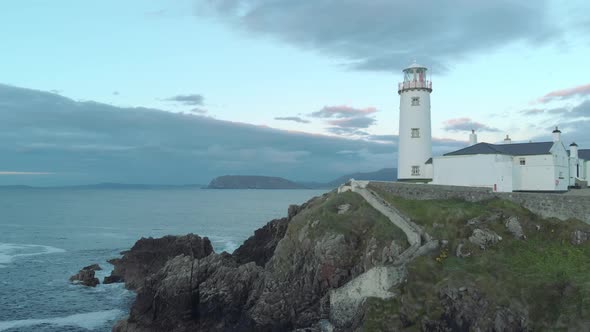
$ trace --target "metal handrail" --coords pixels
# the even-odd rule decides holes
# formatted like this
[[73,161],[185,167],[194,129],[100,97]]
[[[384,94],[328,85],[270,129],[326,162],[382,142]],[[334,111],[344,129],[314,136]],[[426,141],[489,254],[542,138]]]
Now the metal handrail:
[[403,82],[398,84],[398,91],[400,91],[404,89],[418,89],[422,88],[427,89],[432,89],[432,82],[428,80],[424,81],[411,81]]

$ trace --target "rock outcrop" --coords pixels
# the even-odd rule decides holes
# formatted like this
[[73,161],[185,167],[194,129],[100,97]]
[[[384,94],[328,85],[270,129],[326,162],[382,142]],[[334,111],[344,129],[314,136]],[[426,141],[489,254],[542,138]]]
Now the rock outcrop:
[[208,238],[202,238],[193,234],[189,234],[184,236],[166,236],[158,239],[150,238],[143,238],[136,242],[134,246],[128,251],[123,253],[123,258],[110,260],[109,262],[114,265],[114,269],[109,277],[105,278],[108,282],[119,282],[124,281],[127,288],[136,289],[142,286],[148,277],[157,272],[171,259],[179,255],[185,255],[189,257],[202,258],[210,255],[213,251],[212,245]]
[[94,265],[87,266],[80,270],[77,274],[73,275],[69,278],[70,282],[77,284],[79,284],[90,287],[95,287],[100,284],[99,279],[95,277],[95,271],[102,270],[102,268],[97,264],[92,264]]
[[[392,262],[402,249],[402,245],[389,236],[370,232],[375,223],[377,211],[366,212],[371,208],[356,194],[347,193],[357,201],[351,203],[346,214],[338,214],[341,198],[335,195],[317,198],[300,207],[290,206],[289,217],[272,221],[259,230],[231,255],[227,253],[205,255],[208,251],[192,255],[180,252],[159,267],[139,262],[142,256],[152,262],[163,262],[170,254],[160,256],[151,252],[164,246],[152,244],[155,240],[142,239],[116,263],[116,275],[122,275],[128,287],[137,289],[137,298],[127,319],[117,324],[114,331],[254,331],[285,331],[318,327],[322,319],[328,319],[330,311],[329,291],[338,288],[377,265]],[[329,226],[328,221],[318,217],[325,213],[324,208],[338,217],[345,226],[342,233]],[[166,243],[186,242],[168,236]],[[381,222],[387,225],[391,222],[383,218]]]

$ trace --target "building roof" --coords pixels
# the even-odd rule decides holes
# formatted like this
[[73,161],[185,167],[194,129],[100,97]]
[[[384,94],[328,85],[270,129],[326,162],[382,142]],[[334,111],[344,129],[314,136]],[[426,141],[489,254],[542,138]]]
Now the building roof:
[[550,151],[553,146],[554,142],[538,142],[536,143],[525,143],[503,144],[498,144],[480,143],[449,153],[443,155],[446,156],[472,155],[481,154],[492,154],[515,155],[535,155],[550,154]]
[[423,66],[418,64],[415,62],[414,61],[411,65],[404,69],[404,70],[416,68],[422,68],[427,69],[427,68]]
[[590,160],[590,149],[582,149],[578,150],[578,157],[585,160]]

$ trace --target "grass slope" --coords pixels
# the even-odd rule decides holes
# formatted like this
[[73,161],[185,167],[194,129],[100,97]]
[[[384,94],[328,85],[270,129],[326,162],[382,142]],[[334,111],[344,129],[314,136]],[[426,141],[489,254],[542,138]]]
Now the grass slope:
[[[427,201],[407,200],[370,187],[436,238],[449,241],[446,249],[417,259],[408,266],[408,282],[400,289],[398,298],[386,301],[374,299],[369,301],[365,327],[366,331],[420,330],[419,321],[425,317],[432,319],[441,319],[443,312],[438,295],[442,287],[474,287],[483,293],[486,299],[492,303],[491,307],[501,307],[512,308],[528,314],[528,326],[534,330],[563,330],[569,328],[582,328],[590,326],[590,242],[575,246],[569,242],[575,230],[590,232],[590,225],[577,220],[561,221],[554,219],[544,219],[513,203],[496,199],[477,203],[455,200],[431,200]],[[467,241],[474,228],[484,228],[494,231],[503,238],[500,242],[483,250]],[[504,222],[508,216],[517,216],[527,239],[516,239],[507,229]],[[463,243],[472,256],[464,258],[456,257],[455,252],[458,243]]]

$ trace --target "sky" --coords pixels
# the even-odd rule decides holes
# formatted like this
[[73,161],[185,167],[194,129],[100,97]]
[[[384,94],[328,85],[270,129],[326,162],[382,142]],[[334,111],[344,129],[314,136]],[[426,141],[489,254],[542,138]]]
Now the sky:
[[399,97],[396,84],[403,79],[401,70],[415,61],[429,68],[434,87],[431,98],[434,154],[441,154],[464,146],[471,128],[477,130],[480,141],[499,142],[508,134],[515,141],[548,141],[553,127],[559,126],[568,145],[574,140],[583,148],[590,148],[590,78],[587,60],[590,50],[590,5],[583,1],[497,1],[437,0],[408,1],[384,0],[178,0],[76,1],[8,0],[0,2],[0,39],[3,43],[0,69],[0,184],[61,185],[99,182],[184,183],[207,183],[212,177],[227,174],[253,174],[281,176],[296,180],[327,181],[346,173],[396,166]]

